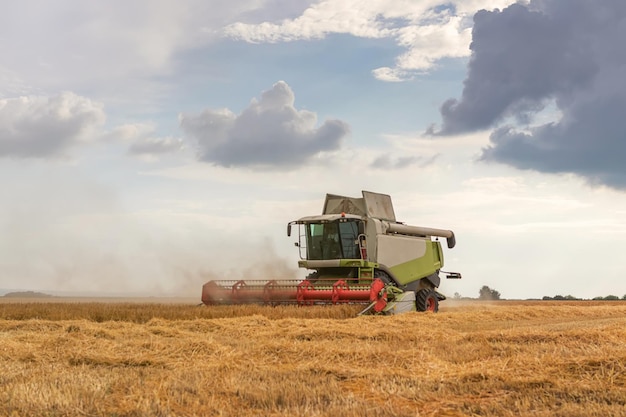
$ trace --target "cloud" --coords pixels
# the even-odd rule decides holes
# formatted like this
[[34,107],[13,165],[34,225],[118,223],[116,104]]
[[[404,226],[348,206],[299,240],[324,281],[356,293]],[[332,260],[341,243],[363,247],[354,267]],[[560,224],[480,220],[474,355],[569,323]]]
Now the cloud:
[[[477,12],[475,16],[471,48],[472,54],[461,98],[448,100],[441,106],[442,126],[439,135],[451,135],[493,128],[489,145],[482,151],[481,160],[505,163],[518,168],[555,173],[576,173],[592,183],[626,189],[626,169],[620,157],[626,154],[626,119],[623,112],[626,107],[626,84],[622,71],[626,64],[626,52],[621,43],[626,36],[626,2],[611,0],[601,2],[545,0],[512,5],[503,10]],[[535,124],[546,112],[552,114],[552,121]],[[557,110],[549,112],[551,105]]]
[[129,142],[136,141],[149,136],[154,135],[155,129],[155,125],[148,123],[128,123],[116,126],[109,131],[105,132],[101,135],[102,140],[113,143],[118,142]]
[[426,167],[434,163],[439,156],[438,154],[428,157],[416,156],[392,157],[388,152],[376,158],[371,162],[370,167],[375,169],[390,170],[401,169],[416,165],[422,168]]
[[156,134],[156,126],[150,123],[130,123],[117,126],[101,135],[101,139],[105,142],[130,144],[128,147],[128,154],[131,155],[154,160],[160,155],[179,152],[184,148],[184,141],[180,138],[168,137],[161,137]]
[[179,52],[209,44],[218,38],[218,32],[224,25],[239,19],[242,14],[251,13],[263,6],[263,0],[239,0],[235,3],[227,0],[188,0],[183,7],[178,3],[167,0],[135,0],[132,4],[119,0],[95,3],[72,0],[58,0],[54,4],[44,1],[32,3],[13,3],[0,14],[0,46],[4,55],[0,66],[0,93],[6,96],[29,95],[47,95],[51,91],[67,89],[118,97],[120,92],[144,98],[163,95],[162,79],[173,72],[178,64]]
[[0,100],[0,156],[44,158],[51,157],[65,156],[69,149],[89,139],[88,133],[92,132],[104,123],[105,115],[101,104],[69,92],[52,97],[24,97]]
[[170,153],[178,152],[184,147],[182,139],[169,137],[146,137],[134,142],[129,148],[129,154],[143,156],[153,156]]
[[425,71],[433,67],[439,59],[446,57],[464,57],[469,55],[470,28],[469,17],[479,9],[501,7],[511,4],[509,0],[456,1],[448,2],[433,0],[414,2],[391,0],[384,0],[361,2],[356,7],[353,1],[346,0],[320,1],[313,4],[298,17],[275,22],[265,21],[257,24],[239,22],[226,26],[223,32],[227,36],[249,42],[284,42],[321,39],[330,34],[347,34],[362,38],[391,39],[407,51],[397,57],[393,66],[383,66],[373,69],[372,73],[378,80],[395,82],[410,79],[417,73]]
[[[264,0],[260,1],[250,2],[249,10],[243,12],[238,17],[238,21],[262,21],[282,19],[295,18],[304,12],[308,7],[309,9],[312,0]],[[224,0],[224,4],[232,4]]]
[[237,115],[227,109],[215,110],[206,110],[197,115],[185,114],[180,115],[180,124],[186,136],[196,142],[198,149],[198,158],[203,161],[227,167],[234,166],[270,167],[290,168],[305,163],[320,153],[339,149],[342,139],[349,133],[349,127],[345,122],[338,120],[327,120],[317,128],[317,117],[315,113],[305,110],[298,110],[294,107],[295,97],[290,87],[283,81],[279,81],[269,90],[262,93],[260,100],[253,99],[250,104],[241,114]]

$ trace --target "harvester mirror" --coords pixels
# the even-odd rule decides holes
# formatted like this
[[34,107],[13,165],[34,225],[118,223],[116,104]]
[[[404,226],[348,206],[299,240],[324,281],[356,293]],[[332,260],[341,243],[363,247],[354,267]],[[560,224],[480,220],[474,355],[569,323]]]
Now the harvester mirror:
[[287,229],[287,236],[290,237],[291,235],[291,225],[293,224],[289,223],[288,222]]

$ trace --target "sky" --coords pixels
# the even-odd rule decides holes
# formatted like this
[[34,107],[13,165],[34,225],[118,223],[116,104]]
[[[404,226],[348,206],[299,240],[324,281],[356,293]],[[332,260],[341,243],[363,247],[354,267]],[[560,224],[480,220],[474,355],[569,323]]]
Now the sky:
[[295,0],[187,1],[153,0],[86,2],[76,0],[3,2],[0,39],[0,289],[101,294],[122,293],[200,297],[202,283],[212,279],[302,278],[307,271],[297,269],[298,251],[285,231],[288,221],[320,213],[326,193],[359,197],[362,190],[390,194],[398,220],[411,225],[454,230],[458,246],[444,250],[445,270],[462,272],[462,280],[442,280],[441,293],[475,298],[484,284],[511,299],[563,295],[585,298],[626,294],[623,259],[626,248],[626,67],[626,4],[621,0],[533,0],[514,3],[509,0],[433,0],[315,1]]

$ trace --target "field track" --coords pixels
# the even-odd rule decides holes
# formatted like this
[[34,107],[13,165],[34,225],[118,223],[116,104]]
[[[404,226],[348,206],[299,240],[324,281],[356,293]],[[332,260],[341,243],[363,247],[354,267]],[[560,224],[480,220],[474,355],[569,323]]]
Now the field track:
[[446,416],[626,416],[626,301],[505,301],[489,303],[445,301],[439,314],[413,313],[387,317],[373,316],[354,317],[360,308],[349,306],[326,307],[200,306],[185,302],[150,300],[0,300],[0,416]]

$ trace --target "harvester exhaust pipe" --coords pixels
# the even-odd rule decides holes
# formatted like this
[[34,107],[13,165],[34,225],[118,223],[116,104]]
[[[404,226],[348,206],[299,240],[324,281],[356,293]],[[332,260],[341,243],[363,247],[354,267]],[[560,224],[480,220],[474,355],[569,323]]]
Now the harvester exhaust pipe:
[[396,223],[389,223],[387,231],[393,233],[418,236],[433,236],[446,238],[448,248],[454,248],[456,242],[454,233],[450,230],[431,228],[426,227],[412,226]]

